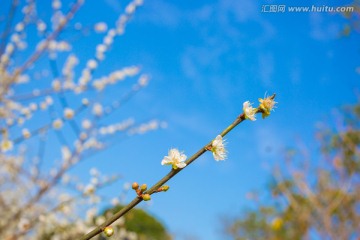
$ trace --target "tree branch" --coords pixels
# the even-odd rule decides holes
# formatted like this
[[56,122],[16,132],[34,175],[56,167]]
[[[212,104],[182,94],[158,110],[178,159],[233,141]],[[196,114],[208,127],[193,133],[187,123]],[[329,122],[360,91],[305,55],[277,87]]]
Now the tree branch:
[[[80,240],[87,240],[92,238],[99,234],[108,226],[124,215],[138,204],[144,200],[139,196],[137,196],[126,206],[112,216],[103,223],[87,234],[83,236]],[[182,168],[173,169],[165,176],[156,183],[148,190],[143,193],[150,194],[150,195],[154,193],[162,186],[168,181],[191,164],[193,162],[206,152],[208,147],[212,145],[212,141],[204,146],[193,155],[186,161],[186,167]],[[234,122],[230,124],[227,128],[223,130],[220,134],[223,137],[233,130],[237,125],[246,120],[244,112],[236,118]],[[256,110],[256,113],[263,113],[263,111],[259,106]],[[275,94],[269,97],[272,101],[275,97]]]

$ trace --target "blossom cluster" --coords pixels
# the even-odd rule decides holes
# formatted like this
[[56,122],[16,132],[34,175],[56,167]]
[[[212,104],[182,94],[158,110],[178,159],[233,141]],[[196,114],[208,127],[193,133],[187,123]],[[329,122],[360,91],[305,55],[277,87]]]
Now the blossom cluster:
[[[187,163],[186,161],[187,157],[185,154],[181,153],[178,149],[174,148],[173,148],[171,149],[170,149],[167,156],[165,156],[161,162],[162,165],[171,165],[173,169],[184,168],[186,167]],[[218,135],[206,149],[212,152],[213,156],[216,161],[225,160],[226,158],[226,150],[224,146],[224,141],[221,135]]]
[[[115,42],[115,37],[123,34],[126,26],[135,10],[143,3],[139,0],[131,1],[113,25],[101,21],[94,24],[92,34],[105,34],[101,42],[94,47],[92,57],[85,58],[77,53],[78,46],[76,42],[68,39],[71,34],[82,36],[86,29],[80,22],[74,22],[73,17],[86,1],[76,0],[70,7],[61,0],[51,0],[52,11],[48,13],[39,13],[39,3],[33,0],[23,2],[13,1],[23,9],[14,16],[9,13],[7,21],[14,24],[9,31],[1,33],[0,54],[0,136],[0,211],[2,215],[0,221],[0,239],[42,239],[50,236],[55,239],[77,239],[96,225],[104,221],[104,216],[99,215],[97,209],[100,203],[105,201],[98,192],[120,177],[102,175],[95,168],[90,171],[91,178],[87,182],[70,172],[77,164],[100,150],[104,150],[116,139],[163,128],[166,124],[158,120],[152,120],[148,122],[138,123],[132,118],[121,121],[103,121],[104,117],[112,114],[123,106],[126,101],[148,85],[149,79],[139,66],[130,65],[112,69],[106,73],[101,67],[107,53]],[[111,99],[115,95],[101,96],[99,92],[109,91],[105,88],[115,88],[120,84],[129,84],[127,90],[115,99]],[[115,234],[118,238],[137,239],[137,234],[127,231],[122,223]],[[109,201],[114,205],[123,204],[128,187],[124,185],[124,191]],[[127,83],[126,79],[138,79],[135,83]],[[102,71],[103,77],[96,75],[97,70]],[[59,34],[65,30],[67,34]],[[85,220],[83,212],[87,212]]]
[[255,114],[259,112],[263,113],[262,114],[263,119],[264,118],[270,115],[270,112],[273,111],[277,102],[274,101],[272,97],[266,97],[265,95],[264,99],[260,98],[259,97],[259,101],[260,103],[259,108],[255,108],[251,106],[253,105],[248,101],[244,102],[243,105],[243,109],[245,118],[251,120],[251,121],[255,121],[256,119]]
[[[273,99],[273,97],[266,97],[266,95],[264,99],[259,99],[260,104],[259,108],[254,108],[248,100],[243,103],[243,112],[245,119],[248,119],[252,121],[256,121],[256,113],[262,112],[263,118],[267,117],[274,108],[276,103]],[[171,165],[173,169],[184,168],[187,164],[186,158],[187,159],[186,155],[179,151],[178,149],[173,148],[169,150],[167,157],[166,155],[161,162],[162,165]],[[222,135],[218,135],[211,143],[211,144],[205,147],[205,150],[211,151],[215,160],[220,161],[225,160],[227,156],[227,152],[225,148],[225,142]]]

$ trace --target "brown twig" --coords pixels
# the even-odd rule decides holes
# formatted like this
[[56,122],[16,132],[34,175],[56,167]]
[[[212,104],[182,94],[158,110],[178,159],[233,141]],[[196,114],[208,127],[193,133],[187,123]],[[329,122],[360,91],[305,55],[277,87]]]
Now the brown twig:
[[3,54],[5,46],[6,46],[7,40],[11,30],[11,28],[14,18],[19,2],[18,0],[13,0],[10,7],[9,12],[9,16],[8,14],[6,25],[4,31],[3,31],[1,36],[0,51],[0,56]]
[[83,3],[83,0],[77,0],[73,5],[70,10],[67,14],[64,19],[64,21],[61,21],[58,26],[46,39],[43,44],[41,48],[37,50],[26,60],[24,64],[15,70],[15,73],[13,77],[13,80],[22,73],[32,64],[37,60],[39,59],[41,55],[45,52],[51,41],[57,38],[57,37],[62,31],[68,22],[72,19],[74,15]]

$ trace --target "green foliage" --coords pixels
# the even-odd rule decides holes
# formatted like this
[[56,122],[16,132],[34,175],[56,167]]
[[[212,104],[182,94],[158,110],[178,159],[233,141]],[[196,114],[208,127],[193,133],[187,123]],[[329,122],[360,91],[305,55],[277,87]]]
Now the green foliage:
[[344,25],[343,28],[341,32],[341,36],[347,37],[351,35],[352,33],[360,31],[360,23],[359,19],[360,7],[360,1],[358,0],[354,0],[353,3],[348,5],[348,6],[352,6],[354,8],[353,11],[342,12],[343,17],[347,19],[347,24]]
[[[172,238],[167,232],[165,228],[158,220],[142,209],[138,209],[134,208],[123,217],[123,221],[117,221],[111,225],[115,231],[113,237],[107,237],[103,234],[100,234],[93,239],[101,240],[108,240],[112,239],[121,240],[171,240]],[[68,223],[61,226],[61,225],[56,226],[56,229],[49,229],[45,232],[43,232],[39,235],[41,240],[50,240],[54,238],[57,234],[61,234],[62,238],[59,239],[63,240],[67,240],[80,239],[84,234],[81,229],[77,229],[77,225],[72,223]],[[110,209],[105,210],[102,215],[97,216],[90,220],[93,223],[87,226],[99,225],[98,220],[101,218],[108,217],[118,211],[124,207],[119,205]]]
[[[117,228],[122,227],[128,231],[136,233],[139,240],[170,240],[171,238],[167,232],[164,226],[155,218],[148,213],[141,209],[137,208],[133,209],[124,216],[125,221],[124,221],[123,225],[117,227]],[[110,209],[109,209],[104,212],[104,217],[110,214],[114,214],[124,207],[120,205]],[[106,239],[105,237],[100,239]]]

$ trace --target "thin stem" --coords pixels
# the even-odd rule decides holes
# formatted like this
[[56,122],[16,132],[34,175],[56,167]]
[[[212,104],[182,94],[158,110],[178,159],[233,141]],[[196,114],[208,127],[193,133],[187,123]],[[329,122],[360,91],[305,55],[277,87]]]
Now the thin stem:
[[[88,240],[94,237],[99,234],[108,226],[124,215],[138,204],[143,200],[139,195],[126,206],[112,216],[103,223],[87,234],[83,236],[80,240]],[[212,144],[212,140],[204,146],[197,152],[189,158],[186,162],[186,167],[183,168],[173,169],[165,176],[156,183],[147,191],[144,193],[150,194],[150,195],[156,192],[163,185],[177,174],[183,170],[187,167],[198,158],[207,151],[206,149]],[[237,117],[234,122],[230,124],[227,128],[223,130],[220,134],[223,137],[235,128],[235,127],[246,119],[244,113],[243,113]],[[264,111],[260,109],[262,108],[257,108],[256,113],[261,113]],[[274,99],[275,97],[275,93],[269,98]]]
[[7,40],[9,36],[16,11],[17,8],[19,3],[18,0],[13,0],[10,7],[9,13],[4,31],[2,33],[0,47],[0,56],[3,54],[5,46],[6,46]]
[[[53,122],[51,122],[47,124],[32,131],[30,137],[33,137],[53,127],[52,126]],[[85,105],[80,105],[75,111],[75,116],[77,115],[86,109],[88,107]],[[23,137],[25,136],[19,136],[13,140],[14,144],[18,144],[26,140],[27,139]],[[66,118],[64,116],[60,118],[59,119],[64,122],[69,121],[71,121],[71,118],[70,120]]]
[[82,4],[83,0],[77,0],[72,6],[70,10],[67,14],[64,19],[58,26],[55,30],[55,31],[50,34],[46,39],[44,43],[43,47],[42,47],[33,53],[33,55],[28,58],[23,65],[16,70],[14,77],[15,78],[23,72],[41,56],[47,49],[50,43],[50,41],[56,39],[58,36],[62,31],[66,25],[73,17]]

